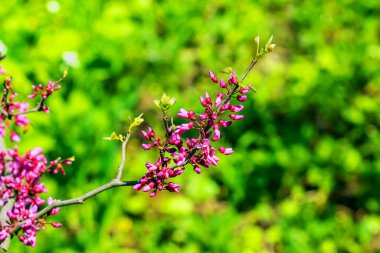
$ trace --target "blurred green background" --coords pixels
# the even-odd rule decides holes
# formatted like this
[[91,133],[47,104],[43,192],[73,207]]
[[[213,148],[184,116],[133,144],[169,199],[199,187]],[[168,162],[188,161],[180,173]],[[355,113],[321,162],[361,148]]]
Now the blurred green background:
[[[79,1],[7,0],[0,3],[0,51],[6,52],[8,58],[1,63],[14,77],[14,85],[18,91],[28,93],[30,85],[58,79],[64,69],[69,68],[69,76],[60,92],[50,100],[51,114],[32,114],[32,128],[24,140],[23,150],[37,145],[43,147],[51,159],[75,155],[78,159],[65,176],[55,175],[44,178],[49,191],[48,196],[64,199],[78,196],[115,177],[121,154],[118,144],[102,140],[113,131],[124,132],[129,117],[144,113],[146,123],[160,129],[160,115],[152,102],[164,92],[178,99],[173,114],[181,107],[189,109],[198,103],[199,96],[211,88],[206,72],[232,66],[241,75],[249,63],[254,49],[253,38],[259,34],[263,41],[274,34],[275,51],[261,60],[247,79],[259,91],[247,101],[244,121],[237,122],[223,133],[225,137],[223,145],[234,147],[235,154],[222,158],[218,168],[204,169],[202,175],[197,175],[190,169],[174,182],[181,184],[181,191],[177,194],[163,192],[153,199],[146,194],[127,187],[109,190],[79,206],[65,207],[58,216],[48,220],[61,222],[65,225],[57,230],[49,227],[38,235],[36,249],[26,247],[14,239],[9,252],[55,252],[60,253],[83,252],[287,252],[380,252],[380,109],[380,0],[304,1],[269,0],[253,1],[244,0],[178,1],[171,0],[107,1]],[[155,153],[140,151],[141,136],[136,132],[129,145],[127,164],[123,178],[129,180],[139,179],[145,171],[144,163],[155,159]]]

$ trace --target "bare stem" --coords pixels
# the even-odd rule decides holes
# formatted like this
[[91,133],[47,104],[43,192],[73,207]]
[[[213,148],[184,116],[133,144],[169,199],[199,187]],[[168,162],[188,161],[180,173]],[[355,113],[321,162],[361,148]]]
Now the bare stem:
[[[83,204],[86,200],[102,192],[114,187],[131,186],[132,186],[138,183],[138,181],[120,181],[116,179],[114,179],[109,182],[101,186],[94,189],[79,197],[71,199],[60,201],[55,201],[51,204],[47,206],[39,212],[32,217],[37,220],[47,215],[55,208],[66,206],[79,204]],[[27,221],[24,221],[19,223],[8,233],[12,236],[15,236],[21,228],[21,225]]]
[[[125,150],[131,134],[128,132],[126,137],[122,144],[122,158],[118,168],[118,173],[116,177],[107,183],[96,188],[79,197],[61,201],[59,200],[55,201],[49,205],[44,208],[32,217],[37,220],[46,216],[50,214],[53,209],[55,208],[72,205],[82,204],[88,199],[95,196],[100,193],[115,187],[132,186],[138,183],[138,181],[120,181],[125,163],[126,157]],[[5,241],[0,242],[0,246],[1,246],[0,250],[7,250],[9,246],[9,242],[11,238],[17,234],[21,229],[22,224],[23,224],[28,220],[23,220],[25,221],[20,222],[14,227],[12,229],[9,233],[9,237],[4,240]],[[12,209],[13,207],[13,203],[9,203],[12,205]],[[5,210],[4,206],[2,211]],[[1,220],[4,221],[3,217]]]
[[258,60],[257,58],[254,58],[251,62],[250,64],[244,73],[241,78],[241,82],[242,81],[245,79],[248,74],[252,69],[254,67]]
[[128,143],[131,134],[132,133],[128,132],[125,139],[122,144],[122,158],[118,168],[118,173],[116,179],[118,181],[120,181],[126,158],[126,151],[125,153],[127,143]]

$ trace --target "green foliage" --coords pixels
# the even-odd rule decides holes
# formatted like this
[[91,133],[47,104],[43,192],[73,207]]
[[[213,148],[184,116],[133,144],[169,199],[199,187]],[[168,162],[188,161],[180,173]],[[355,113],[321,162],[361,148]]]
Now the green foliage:
[[168,118],[181,107],[189,109],[198,103],[199,95],[212,88],[206,73],[232,66],[241,76],[256,52],[255,35],[260,34],[263,39],[273,34],[276,47],[272,53],[261,58],[245,82],[254,85],[258,93],[249,99],[244,121],[238,122],[224,132],[224,146],[234,146],[234,155],[221,158],[220,166],[206,170],[198,176],[189,169],[176,183],[182,184],[180,194],[164,193],[151,200],[146,194],[132,192],[131,188],[115,189],[103,193],[81,206],[67,207],[56,217],[65,227],[57,229],[49,228],[38,236],[36,249],[29,249],[13,240],[11,252],[71,252],[325,252],[380,252],[380,211],[378,187],[380,183],[380,90],[379,1],[292,1],[280,0],[240,1],[220,0],[183,2],[170,0],[156,1],[74,1],[7,0],[0,7],[0,48],[7,47],[7,59],[1,63],[13,74],[15,89],[25,93],[32,84],[56,80],[68,67],[69,73],[61,91],[47,103],[51,106],[51,115],[31,115],[32,127],[24,138],[28,148],[38,145],[48,152],[51,158],[76,156],[76,161],[66,176],[53,176],[46,179],[50,195],[60,199],[75,197],[115,177],[121,156],[119,144],[102,140],[112,131],[125,133],[129,123],[128,116],[144,113],[145,122],[136,128],[127,149],[125,181],[139,179],[145,170],[144,163],[153,158],[153,152],[143,152],[139,146],[142,140],[137,130],[149,123],[157,130],[162,124],[161,113],[153,103],[164,92],[177,100],[168,113]]

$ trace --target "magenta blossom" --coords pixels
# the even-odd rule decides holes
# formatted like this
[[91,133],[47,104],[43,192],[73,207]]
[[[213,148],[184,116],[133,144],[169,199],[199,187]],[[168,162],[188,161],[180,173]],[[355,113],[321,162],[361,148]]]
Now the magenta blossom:
[[[236,97],[239,102],[245,101],[246,95],[249,89],[239,85],[235,71],[228,78],[228,87],[222,78],[217,86],[223,89],[217,93],[216,97],[213,101],[207,91],[205,95],[200,97],[200,103],[204,110],[202,113],[196,113],[192,110],[188,110],[181,108],[178,113],[179,117],[189,121],[176,126],[170,125],[167,130],[166,137],[164,141],[156,137],[152,134],[153,130],[149,127],[147,132],[143,130],[142,134],[147,143],[142,144],[143,150],[148,150],[155,148],[159,150],[160,155],[155,163],[146,163],[147,172],[133,188],[145,192],[150,192],[150,197],[155,197],[158,191],[167,190],[173,192],[178,192],[180,186],[167,180],[180,175],[184,172],[186,164],[191,164],[194,171],[198,174],[202,173],[200,167],[218,166],[219,159],[216,154],[216,149],[213,145],[222,138],[221,127],[225,128],[230,126],[233,120],[239,120],[245,117],[242,115],[233,114],[243,110],[244,106],[240,104],[233,104],[231,98]],[[229,155],[233,153],[232,148],[219,147],[217,150],[222,154]],[[211,72],[209,72],[210,78],[213,83],[218,83],[218,78]],[[183,137],[183,134],[190,135],[195,133],[197,135],[192,138]],[[224,120],[227,115],[232,120]],[[194,116],[197,115],[198,119]]]

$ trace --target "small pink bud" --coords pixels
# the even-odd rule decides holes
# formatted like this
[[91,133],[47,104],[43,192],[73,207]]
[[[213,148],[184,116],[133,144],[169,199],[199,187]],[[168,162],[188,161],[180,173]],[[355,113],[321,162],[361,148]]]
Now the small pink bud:
[[233,153],[233,149],[231,148],[227,148],[221,147],[218,149],[220,153],[222,153],[226,155],[232,154]]
[[221,103],[223,99],[224,95],[223,97],[223,93],[219,92],[217,95],[217,97],[215,103],[215,107],[218,107]]
[[151,126],[149,126],[148,129],[148,135],[151,137],[155,137],[155,134]]
[[150,140],[150,136],[148,135],[146,131],[142,130],[141,133],[146,140]]
[[237,76],[236,75],[235,70],[231,75],[228,80],[228,82],[230,85],[234,84],[238,84]]
[[10,134],[10,140],[13,142],[20,142],[21,140],[21,139],[19,135],[20,134],[16,134],[18,133],[12,131]]
[[204,98],[201,96],[200,98],[200,102],[203,107],[207,107],[207,104]]
[[247,96],[243,95],[244,96],[240,95],[237,95],[237,100],[241,102],[244,102],[246,100]]
[[142,146],[143,149],[146,150],[150,150],[152,148],[152,144],[147,144],[143,143]]
[[62,224],[60,223],[52,222],[51,225],[55,228],[63,227],[62,226]]
[[218,81],[217,77],[212,73],[214,72],[209,71],[209,75],[211,80],[213,81],[211,82],[217,83]]
[[202,173],[201,172],[201,170],[198,166],[194,166],[194,171],[198,174]]
[[242,94],[245,94],[249,92],[249,88],[243,88],[238,91],[238,92]]
[[200,114],[198,115],[200,120],[204,120],[208,118],[208,116],[204,114]]
[[153,171],[157,170],[157,166],[151,163],[147,162],[145,165],[146,167],[149,171]]
[[226,88],[227,86],[227,85],[223,79],[221,79],[219,84],[221,88]]
[[208,105],[212,105],[212,102],[210,97],[207,91],[205,94],[205,101]]
[[133,186],[133,189],[136,191],[140,190],[142,188],[142,184],[137,184]]
[[223,111],[228,110],[230,106],[230,102],[228,102],[224,104],[220,109]]
[[53,216],[57,214],[60,210],[60,208],[58,207],[53,209],[52,208],[51,215]]
[[229,108],[231,112],[239,112],[245,107],[243,105],[239,105],[233,106],[231,104]]
[[229,127],[232,123],[232,121],[229,121],[219,120],[219,122],[218,122],[220,126],[225,127]]
[[239,120],[244,118],[244,115],[240,115],[230,114],[229,117],[234,120]]
[[150,185],[145,185],[147,186],[143,187],[142,191],[144,192],[148,192],[151,188]]

